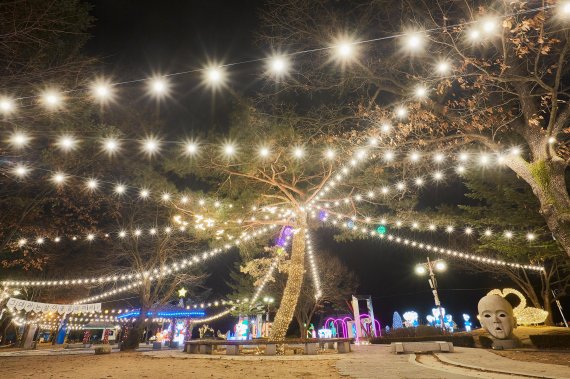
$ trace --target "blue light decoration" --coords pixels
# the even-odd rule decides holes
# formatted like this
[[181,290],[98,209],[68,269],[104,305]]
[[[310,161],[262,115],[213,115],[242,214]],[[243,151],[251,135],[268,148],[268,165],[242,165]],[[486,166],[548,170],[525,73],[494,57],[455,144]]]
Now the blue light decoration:
[[445,326],[448,330],[449,331],[453,333],[456,325],[455,324],[453,321],[452,316],[451,314],[448,314],[444,316],[444,324]]
[[387,230],[386,226],[382,225],[379,225],[376,230],[376,231],[379,235],[383,235],[386,234]]
[[[182,310],[178,311],[160,311],[156,312],[156,317],[154,312],[148,311],[147,314],[148,317],[166,318],[200,318],[205,316],[205,311],[201,310]],[[117,317],[118,319],[136,317],[138,317],[140,313],[140,309],[136,309],[132,311],[118,316]]]
[[328,212],[327,212],[324,210],[320,210],[319,212],[319,216],[318,216],[320,221],[325,221],[328,217]]
[[350,229],[354,228],[354,221],[351,220],[347,222],[347,224],[348,228],[352,228]]
[[470,320],[470,316],[467,314],[463,314],[464,324],[465,331],[469,332],[470,331],[472,330],[472,323]]
[[276,240],[276,245],[281,247],[285,246],[286,243],[289,236],[290,237],[293,233],[293,228],[290,226],[285,226],[282,230],[279,236]]

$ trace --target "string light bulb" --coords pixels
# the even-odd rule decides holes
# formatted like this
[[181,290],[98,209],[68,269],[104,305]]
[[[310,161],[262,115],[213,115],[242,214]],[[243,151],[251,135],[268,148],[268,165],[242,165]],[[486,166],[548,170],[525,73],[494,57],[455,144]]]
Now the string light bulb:
[[148,90],[150,94],[157,98],[160,98],[165,97],[168,91],[168,83],[167,81],[164,77],[156,76],[151,79],[150,80],[148,86]]
[[62,185],[65,183],[66,179],[67,178],[65,174],[61,172],[57,172],[53,174],[51,178],[52,182],[53,182],[57,185]]
[[150,136],[144,139],[141,144],[141,148],[144,153],[149,157],[151,157],[157,154],[160,150],[160,141],[155,137]]
[[74,150],[77,146],[77,141],[73,136],[69,135],[62,135],[56,143],[56,146],[61,150],[65,152],[68,152]]
[[293,156],[298,159],[302,158],[304,155],[304,151],[302,147],[298,146],[293,149]]
[[91,179],[90,179],[86,182],[86,186],[89,191],[94,191],[98,188],[99,184],[97,180],[93,178]]
[[2,98],[1,100],[0,98],[0,112],[6,115],[13,112],[15,109],[14,102],[10,99],[6,98]]
[[103,140],[102,148],[106,153],[110,155],[114,155],[118,151],[120,147],[119,142],[117,139],[110,137]]
[[273,76],[280,77],[284,76],[286,74],[289,64],[288,60],[283,56],[275,56],[269,59],[269,70]]
[[422,50],[425,42],[424,37],[421,33],[417,32],[412,32],[414,33],[410,33],[405,36],[404,45],[407,50],[411,52],[416,52]]
[[407,109],[403,106],[400,106],[396,108],[395,113],[398,118],[402,119],[406,117],[408,112],[407,113]]
[[436,66],[436,72],[441,75],[443,75],[447,74],[450,70],[451,66],[450,65],[447,61],[443,60],[439,62],[438,62]]
[[60,107],[62,103],[62,99],[60,94],[54,90],[47,90],[42,93],[40,98],[45,107],[49,109],[56,109]]
[[28,145],[30,141],[30,137],[26,134],[22,132],[14,132],[10,137],[8,141],[10,145],[14,148],[20,149]]
[[20,164],[13,169],[14,174],[19,177],[22,178],[26,177],[29,174],[30,170],[27,166]]

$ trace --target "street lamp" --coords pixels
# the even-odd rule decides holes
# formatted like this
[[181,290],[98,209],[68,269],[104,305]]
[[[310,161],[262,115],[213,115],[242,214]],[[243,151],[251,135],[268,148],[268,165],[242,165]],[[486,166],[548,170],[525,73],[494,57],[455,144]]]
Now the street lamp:
[[271,297],[267,297],[267,296],[263,298],[263,302],[267,304],[266,322],[269,322],[270,303],[271,305],[274,301],[275,300]]
[[441,302],[440,302],[437,290],[437,284],[435,275],[435,271],[441,272],[446,270],[447,266],[446,261],[440,260],[430,261],[429,256],[426,263],[421,263],[416,265],[415,270],[418,275],[424,275],[428,272],[430,277],[428,281],[433,294],[436,307],[437,307],[441,326],[443,330],[444,324],[443,315],[441,309]]

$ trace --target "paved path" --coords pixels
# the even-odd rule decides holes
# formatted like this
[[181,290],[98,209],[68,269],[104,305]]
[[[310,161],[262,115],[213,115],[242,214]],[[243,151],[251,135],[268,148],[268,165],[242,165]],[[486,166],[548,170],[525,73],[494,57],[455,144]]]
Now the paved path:
[[[141,356],[166,359],[202,359],[236,361],[253,361],[267,365],[271,362],[282,361],[292,364],[298,364],[304,361],[322,364],[329,361],[335,367],[340,375],[352,378],[418,378],[433,379],[437,378],[452,379],[477,378],[489,379],[538,378],[570,378],[570,368],[565,366],[532,362],[517,361],[505,358],[483,349],[456,348],[454,353],[439,353],[432,355],[403,354],[399,355],[391,354],[389,345],[374,345],[354,346],[351,354],[327,354],[316,356],[276,356],[268,357],[245,355],[237,356],[188,354],[175,350],[150,351],[146,346],[141,348]],[[2,363],[1,357],[22,357],[70,355],[94,355],[94,349],[78,349],[46,348],[35,350],[24,350],[0,352],[0,367]],[[118,351],[114,348],[113,353]]]
[[514,378],[570,378],[570,369],[566,366],[517,361],[502,357],[484,349],[456,348],[454,353],[441,353],[434,355],[422,355],[406,354],[396,355],[391,353],[389,345],[370,345],[366,346],[353,346],[354,354],[340,355],[336,365],[341,375],[345,375],[355,378],[471,378],[487,378],[491,379]]

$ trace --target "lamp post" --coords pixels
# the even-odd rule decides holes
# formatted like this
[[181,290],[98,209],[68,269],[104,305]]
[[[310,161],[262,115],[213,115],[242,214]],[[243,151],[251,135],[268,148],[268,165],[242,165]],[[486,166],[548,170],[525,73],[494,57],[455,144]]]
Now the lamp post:
[[270,303],[271,305],[274,301],[275,300],[271,297],[264,297],[263,300],[267,305],[266,322],[269,322]]
[[437,284],[435,275],[435,271],[443,271],[448,267],[444,260],[440,260],[430,261],[429,256],[426,263],[421,263],[415,266],[415,270],[418,275],[424,275],[429,272],[429,277],[428,281],[433,294],[436,307],[437,307],[441,326],[444,330],[444,324],[443,315],[441,309],[441,302],[440,302],[437,290]]

